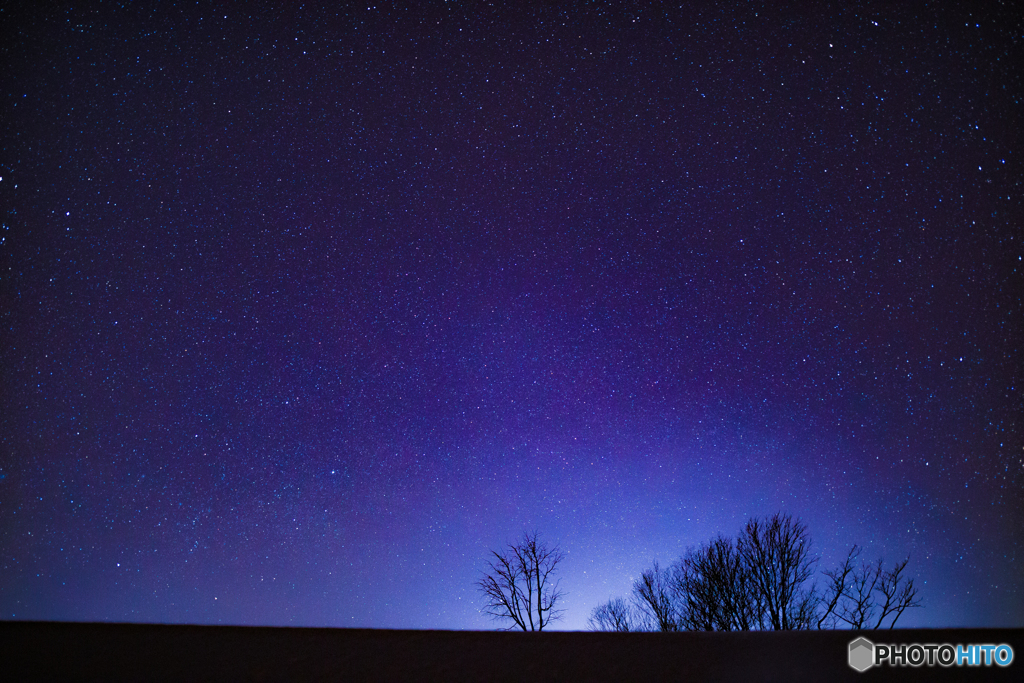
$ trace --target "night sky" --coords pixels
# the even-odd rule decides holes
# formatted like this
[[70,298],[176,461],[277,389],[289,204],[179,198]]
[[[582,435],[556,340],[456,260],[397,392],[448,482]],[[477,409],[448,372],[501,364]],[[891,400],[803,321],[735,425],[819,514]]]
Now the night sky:
[[1011,3],[978,9],[876,5],[659,5],[438,3],[426,9],[355,5],[343,10],[261,5],[82,2],[3,5],[0,88],[0,610],[1,618],[269,625],[492,629],[474,585],[491,550],[531,529],[564,549],[565,629],[582,629],[593,606],[626,592],[639,572],[719,533],[735,534],[747,518],[785,511],[807,522],[822,569],[836,566],[854,542],[890,562],[907,556],[925,608],[905,613],[900,626],[1024,625],[1024,449],[1021,390],[1022,13]]

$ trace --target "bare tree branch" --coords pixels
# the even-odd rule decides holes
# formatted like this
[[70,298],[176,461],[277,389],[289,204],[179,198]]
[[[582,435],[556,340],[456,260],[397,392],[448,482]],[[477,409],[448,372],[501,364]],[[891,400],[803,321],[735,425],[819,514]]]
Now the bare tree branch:
[[[920,607],[920,602],[917,598],[917,590],[914,585],[913,579],[901,576],[909,561],[909,557],[901,562],[896,564],[892,570],[881,574],[878,583],[877,589],[885,598],[879,618],[874,628],[879,628],[886,617],[893,615],[888,629],[892,629],[895,623],[905,610],[911,607]],[[879,569],[881,569],[881,561],[879,561]]]
[[836,611],[842,608],[842,601],[846,593],[852,575],[855,560],[862,550],[855,544],[849,552],[844,564],[836,570],[827,570],[823,572],[829,581],[821,601],[825,606],[818,619],[816,626],[820,630],[824,624],[828,628],[834,628],[840,618]]

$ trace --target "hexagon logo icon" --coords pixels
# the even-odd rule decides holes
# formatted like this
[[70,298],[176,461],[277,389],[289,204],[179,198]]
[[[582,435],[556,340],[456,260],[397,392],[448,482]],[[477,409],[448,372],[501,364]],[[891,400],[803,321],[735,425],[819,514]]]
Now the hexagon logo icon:
[[874,658],[874,647],[873,643],[865,638],[861,637],[849,643],[848,662],[850,667],[861,673],[872,667]]

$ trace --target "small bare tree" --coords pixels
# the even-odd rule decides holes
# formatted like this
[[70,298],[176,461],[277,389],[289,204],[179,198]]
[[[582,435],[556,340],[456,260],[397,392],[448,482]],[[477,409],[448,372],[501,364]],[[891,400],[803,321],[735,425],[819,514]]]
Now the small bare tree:
[[593,631],[605,631],[626,632],[651,630],[646,628],[641,616],[637,614],[636,607],[621,598],[615,598],[593,609],[588,624]]
[[533,532],[524,534],[521,540],[509,544],[502,552],[492,551],[493,556],[484,575],[477,583],[479,590],[484,594],[486,601],[483,611],[494,618],[511,622],[504,630],[542,631],[551,622],[560,618],[564,611],[556,607],[563,594],[554,575],[560,562],[564,559],[564,553],[556,547],[550,548]]
[[886,619],[890,619],[888,627],[890,630],[906,609],[921,606],[913,579],[903,575],[910,558],[900,561],[889,571],[884,570],[882,558],[873,564],[868,562],[862,563],[858,569],[855,565],[862,550],[854,544],[843,565],[836,570],[824,572],[829,581],[822,600],[823,609],[818,621],[818,627],[836,627],[841,621],[854,629],[880,629]]

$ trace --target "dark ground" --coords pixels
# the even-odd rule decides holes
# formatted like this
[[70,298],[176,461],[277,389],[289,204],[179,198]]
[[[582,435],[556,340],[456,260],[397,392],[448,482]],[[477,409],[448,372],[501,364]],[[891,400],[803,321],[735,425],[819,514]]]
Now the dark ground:
[[4,680],[172,680],[507,681],[750,680],[754,681],[843,680],[1024,680],[1024,629],[993,629],[907,630],[862,632],[872,642],[891,643],[1010,644],[1016,659],[1009,667],[876,667],[862,674],[847,667],[847,645],[857,634],[847,631],[760,633],[625,634],[576,632],[533,634],[490,632],[195,626],[33,622],[1,622],[0,627],[0,661]]

